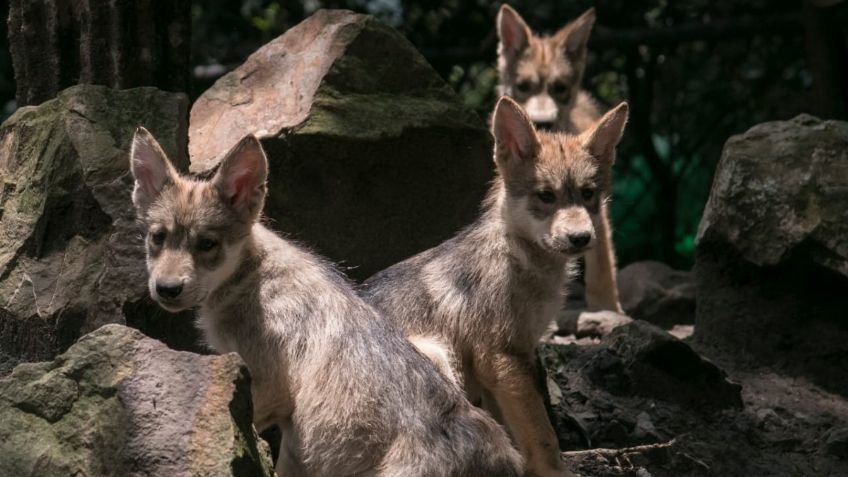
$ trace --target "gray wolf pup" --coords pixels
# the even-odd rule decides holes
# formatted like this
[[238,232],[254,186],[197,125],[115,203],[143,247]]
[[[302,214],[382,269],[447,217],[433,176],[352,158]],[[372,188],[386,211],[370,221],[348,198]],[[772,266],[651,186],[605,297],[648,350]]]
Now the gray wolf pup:
[[179,176],[153,137],[141,127],[132,142],[131,168],[135,181],[133,201],[145,230],[150,294],[163,308],[172,311],[198,307],[198,324],[211,348],[220,353],[236,352],[243,358],[252,375],[254,422],[259,429],[278,423],[284,436],[276,470],[283,476],[520,476],[522,461],[503,428],[468,402],[455,382],[445,376],[388,321],[356,294],[348,280],[322,259],[278,236],[258,222],[266,193],[267,160],[257,139],[248,135],[225,156],[211,181]]
[[[590,9],[549,37],[536,37],[517,12],[507,5],[502,5],[497,18],[497,29],[500,41],[498,51],[499,93],[513,98],[524,107],[529,117],[539,128],[578,134],[595,124],[601,114],[598,106],[588,93],[580,88],[586,64],[587,44],[595,18],[594,9]],[[621,313],[616,280],[615,259],[607,206],[605,200],[601,204],[600,220],[596,229],[597,243],[586,255],[586,300],[589,310],[611,310]]]
[[498,173],[477,221],[445,242],[376,274],[363,284],[361,294],[410,335],[429,335],[449,344],[456,359],[456,372],[462,376],[470,400],[481,403],[504,421],[524,457],[529,473],[539,476],[572,476],[561,461],[557,441],[534,381],[534,352],[537,342],[561,307],[570,264],[595,244],[603,194],[609,186],[611,164],[627,118],[628,106],[623,102],[582,134],[538,132],[517,102],[505,96],[498,102],[493,116],[494,158]]

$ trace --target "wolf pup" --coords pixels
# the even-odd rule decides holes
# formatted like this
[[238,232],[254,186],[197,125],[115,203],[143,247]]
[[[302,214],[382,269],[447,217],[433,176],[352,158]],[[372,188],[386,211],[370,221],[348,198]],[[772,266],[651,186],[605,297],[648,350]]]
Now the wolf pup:
[[538,476],[572,476],[561,461],[556,436],[549,422],[541,397],[534,384],[534,350],[547,325],[561,309],[570,263],[596,244],[602,198],[609,186],[614,150],[623,132],[629,106],[623,102],[581,134],[538,132],[517,102],[505,96],[498,102],[493,117],[497,174],[478,220],[450,240],[382,271],[364,282],[361,292],[365,298],[411,335],[431,335],[449,344],[457,362],[455,371],[462,375],[469,398],[500,415],[522,453],[529,472]]
[[278,423],[284,436],[276,470],[283,476],[519,476],[522,471],[521,458],[501,426],[467,401],[460,388],[411,345],[395,327],[356,294],[349,282],[325,261],[274,234],[258,222],[266,191],[267,160],[257,139],[249,135],[225,156],[211,181],[185,177],[177,173],[153,137],[140,127],[132,142],[131,168],[135,181],[133,201],[145,230],[150,295],[169,312],[198,307],[198,324],[210,346],[219,353],[238,352],[251,371],[254,421],[259,430]]
[[[592,126],[601,115],[597,103],[580,87],[586,63],[587,43],[595,18],[594,9],[590,9],[549,37],[539,37],[533,34],[519,14],[507,5],[502,5],[497,18],[497,29],[500,40],[498,51],[499,93],[513,98],[524,107],[529,117],[539,128],[578,134]],[[608,310],[622,312],[618,296],[614,251],[606,201],[601,201],[600,218],[596,230],[597,244],[586,256],[586,300],[589,310]]]

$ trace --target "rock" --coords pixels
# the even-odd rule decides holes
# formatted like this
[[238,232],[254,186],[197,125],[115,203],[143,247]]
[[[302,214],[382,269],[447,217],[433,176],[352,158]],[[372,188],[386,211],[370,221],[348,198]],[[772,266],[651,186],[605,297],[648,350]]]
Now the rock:
[[698,230],[697,244],[719,241],[733,248],[741,259],[758,266],[778,265],[786,259],[790,252],[804,242],[809,242],[808,259],[848,278],[848,195],[845,184],[848,177],[848,123],[841,121],[823,121],[808,115],[800,115],[792,120],[764,123],[728,140],[715,176],[711,194]]
[[176,347],[191,347],[196,335],[187,316],[172,316],[160,311],[147,296],[144,254],[130,199],[132,183],[128,171],[128,150],[133,132],[139,124],[149,128],[178,165],[185,166],[186,96],[145,88],[119,91],[100,86],[76,86],[60,92],[59,96],[38,106],[20,108],[0,128],[0,336],[1,374],[7,373],[16,362],[50,359],[73,343],[79,336],[109,322],[130,323],[155,336],[160,336]]
[[690,338],[694,333],[694,325],[675,325],[670,329],[666,331],[673,336],[678,339],[683,340]]
[[371,17],[338,10],[321,10],[255,52],[243,65],[226,75],[198,98],[191,111],[190,142],[191,170],[200,172],[215,165],[219,156],[246,134],[256,134],[262,141],[270,161],[269,191],[265,211],[277,227],[314,247],[323,254],[350,267],[349,275],[361,280],[379,270],[442,241],[473,220],[492,174],[491,140],[483,121],[466,106],[402,35]]
[[[614,330],[603,340],[609,353],[601,366],[590,366],[587,370],[593,381],[615,393],[630,394],[677,402],[683,405],[711,411],[721,409],[742,407],[741,387],[727,379],[726,373],[698,354],[688,345],[649,323],[638,320]],[[623,374],[614,380],[608,375]]]
[[825,443],[825,451],[829,454],[844,459],[848,459],[848,427],[837,427],[828,432]]
[[272,476],[273,472],[269,452],[253,430],[249,375],[238,355],[206,356],[172,350],[132,329],[114,324],[105,326],[85,336],[53,361],[21,364],[0,383],[0,475],[114,475],[131,476],[170,475],[201,476]]
[[832,391],[848,395],[848,381],[844,380],[844,365],[841,358],[848,335],[844,298],[848,281],[848,122],[822,121],[807,115],[801,115],[791,120],[765,123],[727,140],[696,239],[696,262],[697,300],[695,337],[699,342],[761,359],[766,364],[809,376],[818,384]]
[[637,419],[633,433],[633,436],[637,439],[656,439],[656,429],[650,416],[647,412],[642,412],[637,415]]
[[628,316],[607,310],[594,312],[586,311],[570,310],[566,309],[557,317],[557,334],[574,334],[577,338],[590,337],[602,337],[608,335],[613,329],[634,321]]
[[694,277],[691,272],[675,270],[661,262],[651,261],[644,261],[630,264],[620,270],[618,276],[619,298],[624,310],[630,317],[647,321],[664,328],[669,328],[677,324],[693,324],[695,315],[695,290]]

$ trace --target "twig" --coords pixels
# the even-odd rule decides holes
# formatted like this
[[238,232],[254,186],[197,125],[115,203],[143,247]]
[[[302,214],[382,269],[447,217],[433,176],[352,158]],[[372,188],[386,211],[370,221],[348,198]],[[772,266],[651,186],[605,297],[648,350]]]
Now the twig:
[[604,448],[599,448],[575,451],[571,451],[561,452],[561,456],[566,458],[573,457],[595,456],[612,457],[625,456],[623,455],[647,452],[659,449],[666,449],[674,446],[678,438],[683,436],[678,436],[668,441],[661,443],[649,444],[623,448],[618,449]]

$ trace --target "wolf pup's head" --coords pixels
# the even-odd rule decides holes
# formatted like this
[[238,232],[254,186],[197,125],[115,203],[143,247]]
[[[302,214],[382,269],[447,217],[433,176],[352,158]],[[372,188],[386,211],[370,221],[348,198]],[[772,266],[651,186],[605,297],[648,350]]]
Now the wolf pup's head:
[[585,69],[587,43],[595,18],[594,9],[590,9],[549,37],[536,37],[518,13],[507,5],[502,5],[497,18],[497,29],[500,41],[498,51],[498,66],[500,81],[500,93],[511,97],[524,107],[532,121],[541,129],[551,129],[562,130],[567,120],[570,109],[574,106]]
[[513,233],[551,253],[559,254],[569,258],[579,256],[594,245],[602,202],[608,199],[611,172],[616,146],[622,136],[628,113],[628,104],[622,103],[603,116],[595,125],[579,135],[564,133],[536,132],[531,120],[517,103],[508,97],[502,97],[497,104],[493,117],[493,133],[495,140],[495,162],[505,188],[504,205],[506,226]]
[[135,182],[132,198],[139,220],[145,228],[149,294],[166,310],[174,312],[198,306],[236,270],[252,226],[257,221],[263,206],[266,189],[267,160],[256,137],[248,136],[241,141],[225,156],[212,180],[199,180],[179,175],[151,134],[143,128],[138,128],[133,139],[131,151],[131,169]]

